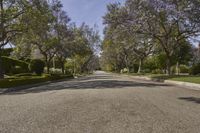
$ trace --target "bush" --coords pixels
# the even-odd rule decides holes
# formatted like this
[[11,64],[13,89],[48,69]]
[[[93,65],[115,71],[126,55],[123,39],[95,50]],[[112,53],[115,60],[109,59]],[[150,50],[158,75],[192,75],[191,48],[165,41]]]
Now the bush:
[[[188,67],[185,65],[180,65],[179,68],[179,73],[189,73],[189,67]],[[177,66],[175,65],[176,66],[172,66],[172,67],[171,70],[172,68],[172,73],[177,73]]]
[[190,75],[196,75],[200,74],[200,63],[197,64],[192,66],[189,71]]
[[152,71],[152,74],[163,74],[163,71],[159,69],[156,69]]
[[32,76],[26,77],[22,77],[12,78],[0,80],[0,88],[8,88],[21,86],[26,85],[35,84],[49,81],[53,81],[63,79],[67,79],[72,78],[72,75],[55,75],[49,76],[51,75],[47,75],[43,76],[36,76],[30,77]]
[[50,74],[62,74],[62,70],[61,69],[57,69],[51,68],[50,70]]
[[120,73],[129,73],[129,70],[126,68],[122,69],[121,69]]
[[143,72],[146,73],[151,73],[151,70],[149,69],[144,69]]
[[49,80],[58,80],[62,79],[69,78],[73,77],[73,75],[63,75],[55,74],[51,74],[51,76],[47,78],[49,78]]
[[48,79],[43,77],[38,78],[38,77],[36,78],[20,78],[10,79],[6,79],[0,80],[0,87],[3,88],[18,87],[16,86],[28,85],[38,83],[44,82],[49,80]]
[[72,61],[67,61],[65,64],[65,74],[73,74],[74,70],[74,65]]
[[189,73],[189,67],[188,67],[185,65],[180,65],[180,73]]
[[32,60],[30,63],[29,67],[30,71],[36,73],[37,75],[41,75],[44,71],[45,63],[43,61],[39,59],[34,59],[36,60]]
[[6,74],[14,74],[25,73],[29,72],[28,65],[29,64],[23,61],[19,60],[4,56],[2,56],[2,60],[3,68]]

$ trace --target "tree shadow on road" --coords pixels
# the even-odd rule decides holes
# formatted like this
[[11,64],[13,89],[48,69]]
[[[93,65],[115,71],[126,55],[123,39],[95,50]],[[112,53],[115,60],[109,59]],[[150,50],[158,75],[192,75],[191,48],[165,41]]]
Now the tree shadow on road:
[[0,95],[15,95],[19,94],[36,93],[45,92],[49,91],[60,90],[71,90],[90,89],[126,89],[126,87],[133,88],[133,89],[137,87],[152,87],[150,88],[161,86],[171,86],[161,83],[157,83],[147,82],[143,83],[134,81],[129,81],[113,80],[109,79],[111,78],[103,77],[98,77],[97,81],[92,79],[96,79],[94,77],[90,77],[90,78],[79,79],[71,81],[67,81],[55,83],[53,83],[37,87],[29,88],[18,91],[10,91],[12,92],[6,91]]
[[196,103],[199,104],[200,104],[200,98],[192,97],[181,97],[178,99],[183,100]]
[[98,79],[98,80],[102,79],[107,80],[107,79],[111,79],[115,76],[110,75],[110,76],[105,75],[107,76],[95,76],[91,75],[93,76],[81,77],[76,80],[78,81],[82,81],[91,80]]

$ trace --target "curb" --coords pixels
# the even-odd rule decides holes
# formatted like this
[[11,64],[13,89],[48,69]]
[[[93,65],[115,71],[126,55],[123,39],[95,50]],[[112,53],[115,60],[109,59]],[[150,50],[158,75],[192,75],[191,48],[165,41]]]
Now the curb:
[[138,76],[124,75],[126,76],[137,79],[145,80],[149,81],[160,82],[164,83],[169,84],[175,85],[183,87],[187,89],[196,90],[200,91],[200,84],[185,82],[178,81],[166,80],[160,79],[147,77],[145,76]]
[[200,84],[191,83],[178,81],[165,80],[164,83],[172,84],[184,87],[188,87],[186,89],[196,90],[200,91]]

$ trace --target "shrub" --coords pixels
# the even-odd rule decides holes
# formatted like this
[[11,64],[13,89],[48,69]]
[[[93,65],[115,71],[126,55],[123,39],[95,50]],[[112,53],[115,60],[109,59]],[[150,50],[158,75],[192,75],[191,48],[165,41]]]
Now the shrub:
[[31,61],[29,67],[30,71],[34,72],[38,75],[41,75],[44,71],[45,64],[42,60],[38,59],[35,59]]
[[152,71],[152,74],[163,74],[163,71],[159,69],[156,69]]
[[189,73],[189,67],[188,67],[185,65],[180,65],[180,73]]
[[151,70],[149,69],[144,69],[143,72],[146,73],[151,73]]
[[196,75],[200,74],[200,63],[197,64],[192,66],[189,71],[190,75]]
[[6,74],[10,74],[8,73],[13,74],[25,73],[29,72],[28,65],[29,64],[23,61],[11,58],[10,57],[2,56],[2,60],[3,68]]
[[15,66],[11,71],[12,74],[18,74],[24,72],[22,67],[18,66]]
[[50,70],[50,74],[62,74],[62,70],[61,69],[57,69],[51,68]]
[[[189,67],[188,67],[185,65],[180,65],[179,68],[179,72],[182,73],[189,73]],[[172,67],[171,70],[172,68],[172,73],[177,73],[177,66],[175,65],[176,66],[172,66]]]
[[65,64],[65,74],[73,74],[74,70],[74,65],[72,61],[67,61]]
[[126,68],[122,69],[121,69],[120,73],[129,73],[129,70]]
[[47,75],[43,76],[36,76],[30,77],[32,76],[28,77],[24,77],[8,78],[0,80],[0,88],[5,88],[16,87],[26,85],[41,83],[43,82],[50,81],[58,80],[63,79],[67,79],[72,78],[72,75],[57,75],[49,76],[51,75]]

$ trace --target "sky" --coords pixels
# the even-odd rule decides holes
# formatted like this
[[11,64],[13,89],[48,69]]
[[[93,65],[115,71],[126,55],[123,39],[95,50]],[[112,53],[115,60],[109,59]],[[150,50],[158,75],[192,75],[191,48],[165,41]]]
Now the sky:
[[102,23],[103,23],[102,15],[103,16],[104,16],[107,10],[106,7],[107,4],[117,2],[123,3],[126,1],[124,0],[61,0],[64,6],[64,8],[63,8],[67,13],[71,19],[71,21],[76,23],[78,26],[82,24],[84,22],[89,25],[89,26],[94,27],[95,23],[98,27],[98,31],[99,30],[101,37],[103,37],[103,30],[104,28]]

